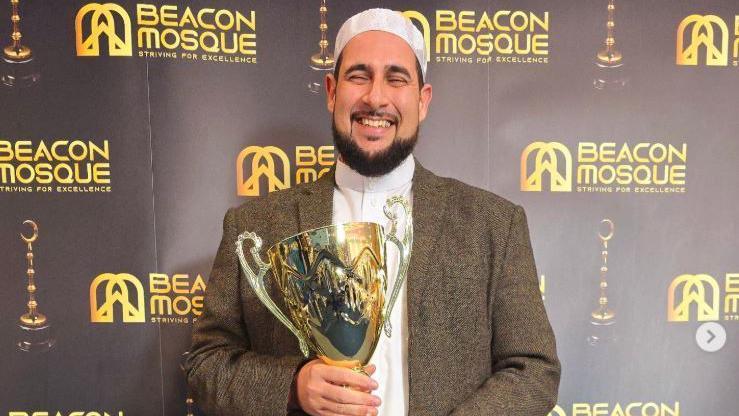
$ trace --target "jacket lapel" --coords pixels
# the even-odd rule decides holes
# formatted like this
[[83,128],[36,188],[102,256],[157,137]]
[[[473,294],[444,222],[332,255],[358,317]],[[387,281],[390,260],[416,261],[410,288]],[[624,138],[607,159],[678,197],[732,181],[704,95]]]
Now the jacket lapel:
[[427,366],[431,364],[426,361],[428,346],[420,342],[416,342],[427,329],[426,323],[433,317],[427,317],[429,308],[426,302],[434,302],[433,294],[426,293],[427,282],[435,277],[433,268],[428,267],[433,263],[434,249],[443,229],[443,221],[448,201],[448,192],[441,179],[421,166],[417,159],[412,187],[413,191],[413,219],[414,239],[407,281],[407,303],[409,334],[408,347],[409,391],[410,414],[422,412],[423,406],[434,398],[420,397],[425,385],[434,380],[426,380]]

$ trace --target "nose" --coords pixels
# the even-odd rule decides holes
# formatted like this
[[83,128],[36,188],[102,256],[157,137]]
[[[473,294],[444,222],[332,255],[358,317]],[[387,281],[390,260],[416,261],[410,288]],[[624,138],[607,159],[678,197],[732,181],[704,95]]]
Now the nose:
[[379,109],[387,106],[388,102],[388,98],[386,94],[385,87],[384,79],[381,77],[375,77],[369,85],[369,89],[368,89],[363,97],[363,101],[372,109]]

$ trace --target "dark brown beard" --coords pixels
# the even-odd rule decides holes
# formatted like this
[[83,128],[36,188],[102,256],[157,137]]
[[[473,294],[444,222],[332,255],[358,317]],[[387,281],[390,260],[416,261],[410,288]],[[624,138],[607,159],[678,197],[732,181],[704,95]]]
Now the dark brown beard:
[[338,152],[341,156],[344,163],[348,165],[351,169],[359,173],[364,176],[373,177],[381,176],[390,172],[402,163],[412,152],[418,139],[418,127],[411,137],[405,138],[401,138],[396,136],[391,144],[387,149],[371,155],[361,149],[352,138],[339,132],[336,126],[335,121],[332,116],[332,131],[334,143]]

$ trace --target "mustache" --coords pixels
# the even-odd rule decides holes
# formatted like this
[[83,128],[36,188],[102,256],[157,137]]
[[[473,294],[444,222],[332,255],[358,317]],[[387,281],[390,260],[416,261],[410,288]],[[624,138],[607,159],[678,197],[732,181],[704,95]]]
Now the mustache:
[[358,110],[351,113],[351,118],[354,122],[362,118],[380,118],[385,119],[390,121],[394,124],[398,124],[399,118],[396,114],[380,110]]

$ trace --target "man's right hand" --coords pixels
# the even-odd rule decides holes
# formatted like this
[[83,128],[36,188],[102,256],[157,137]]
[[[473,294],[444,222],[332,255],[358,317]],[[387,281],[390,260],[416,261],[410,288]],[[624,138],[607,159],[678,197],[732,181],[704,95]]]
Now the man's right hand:
[[[364,415],[377,415],[380,398],[370,393],[378,387],[377,382],[369,377],[346,368],[327,365],[319,359],[315,359],[304,365],[300,370],[297,377],[297,395],[298,403],[305,412],[313,416]],[[365,366],[365,371],[371,376],[375,370],[374,365]]]

